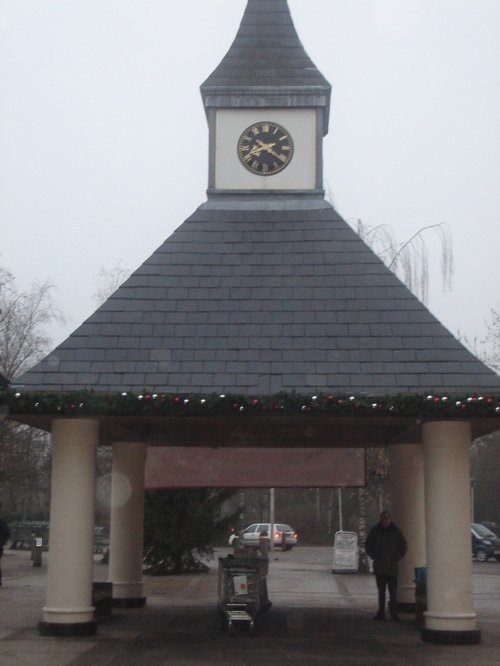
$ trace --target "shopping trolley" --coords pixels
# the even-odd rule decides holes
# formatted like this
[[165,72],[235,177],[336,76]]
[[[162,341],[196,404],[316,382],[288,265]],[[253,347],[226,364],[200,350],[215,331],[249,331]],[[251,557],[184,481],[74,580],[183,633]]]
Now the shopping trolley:
[[265,577],[267,575],[268,561],[257,558],[246,558],[229,556],[225,558],[219,558],[218,605],[221,623],[221,628],[227,628],[230,635],[235,635],[235,623],[247,623],[249,633],[254,636],[256,628],[256,617],[270,606],[267,596],[267,587]]

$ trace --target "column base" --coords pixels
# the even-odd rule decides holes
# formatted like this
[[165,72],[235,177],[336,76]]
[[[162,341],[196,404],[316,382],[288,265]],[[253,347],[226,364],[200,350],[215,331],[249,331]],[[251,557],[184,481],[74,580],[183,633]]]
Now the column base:
[[421,630],[421,637],[422,641],[435,644],[444,645],[478,645],[481,641],[481,630],[466,630],[460,631],[425,629],[425,628]]
[[57,623],[40,621],[38,624],[39,633],[43,636],[62,637],[82,637],[95,635],[97,631],[97,624],[95,621],[91,621],[78,623]]
[[116,608],[142,608],[146,606],[147,597],[139,597],[135,598],[112,598],[112,606]]

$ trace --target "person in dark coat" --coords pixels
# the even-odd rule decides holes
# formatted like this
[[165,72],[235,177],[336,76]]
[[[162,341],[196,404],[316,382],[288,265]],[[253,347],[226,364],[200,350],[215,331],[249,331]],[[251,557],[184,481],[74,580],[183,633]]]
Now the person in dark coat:
[[3,553],[4,547],[10,537],[10,531],[7,523],[0,517],[0,586],[2,583],[2,579],[1,560]]
[[398,564],[407,551],[407,544],[402,532],[392,521],[390,511],[383,511],[380,515],[380,521],[370,531],[365,544],[366,553],[373,559],[374,574],[375,574],[378,592],[378,611],[373,620],[385,620],[386,587],[389,593],[389,611],[392,620],[399,621],[397,596]]

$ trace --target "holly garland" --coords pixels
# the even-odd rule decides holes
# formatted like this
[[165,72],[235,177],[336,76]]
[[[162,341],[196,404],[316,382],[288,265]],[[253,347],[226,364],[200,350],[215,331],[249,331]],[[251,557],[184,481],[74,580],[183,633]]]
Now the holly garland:
[[333,415],[341,417],[374,416],[384,417],[449,418],[469,418],[500,416],[500,395],[473,394],[469,395],[409,394],[378,396],[350,394],[321,393],[309,395],[292,392],[261,396],[251,396],[232,394],[174,394],[144,390],[140,392],[105,393],[86,390],[69,393],[0,391],[0,405],[6,406],[12,415],[80,416],[186,416],[253,415]]

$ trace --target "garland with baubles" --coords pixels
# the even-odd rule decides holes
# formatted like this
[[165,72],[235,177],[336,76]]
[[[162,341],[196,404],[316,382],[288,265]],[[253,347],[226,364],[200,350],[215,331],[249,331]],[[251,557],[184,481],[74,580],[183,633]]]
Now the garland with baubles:
[[154,392],[146,389],[140,392],[103,393],[89,390],[67,393],[0,391],[0,405],[6,406],[11,415],[86,416],[216,416],[233,414],[246,415],[329,415],[343,417],[367,416],[433,418],[469,418],[500,416],[500,395],[475,394],[467,395],[436,394],[438,393],[373,396],[365,394],[340,394],[330,393],[304,394],[283,392],[275,395],[253,396],[234,394],[194,394]]

